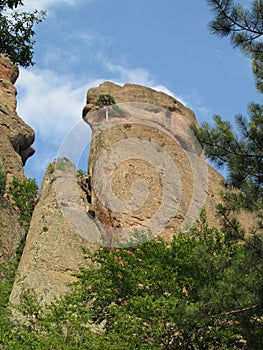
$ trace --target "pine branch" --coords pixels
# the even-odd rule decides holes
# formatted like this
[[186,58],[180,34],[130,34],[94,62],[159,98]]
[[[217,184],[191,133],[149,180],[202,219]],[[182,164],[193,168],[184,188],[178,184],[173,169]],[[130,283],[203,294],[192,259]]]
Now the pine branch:
[[[216,19],[210,23],[210,28],[213,34],[220,34],[221,36],[225,36],[232,35],[231,40],[235,46],[240,46],[245,51],[252,53],[257,51],[257,47],[256,43],[259,38],[263,35],[262,16],[260,12],[261,7],[255,11],[256,5],[254,5],[253,13],[248,11],[244,11],[240,6],[232,4],[232,1],[208,0],[208,3],[216,15]],[[262,49],[259,51],[262,52]]]
[[212,318],[218,318],[220,317],[229,315],[248,311],[255,309],[259,306],[259,304],[255,304],[255,305],[249,307],[237,309],[235,310],[233,310],[226,312],[216,315],[211,315]]

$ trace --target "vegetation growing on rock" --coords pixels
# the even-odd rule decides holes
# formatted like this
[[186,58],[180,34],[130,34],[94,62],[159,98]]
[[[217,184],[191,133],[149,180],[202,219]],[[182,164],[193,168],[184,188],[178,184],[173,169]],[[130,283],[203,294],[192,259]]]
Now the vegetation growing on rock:
[[36,201],[37,191],[38,193],[38,187],[36,183],[35,179],[27,179],[27,178],[22,181],[15,177],[14,177],[10,185],[8,192],[15,205],[18,209],[20,214],[20,220],[25,222],[28,227],[30,222],[30,221]]
[[0,167],[0,195],[2,195],[3,196],[6,190],[6,184],[7,178],[6,174],[3,169],[1,164]]
[[94,103],[97,106],[101,108],[105,106],[108,106],[116,104],[114,99],[112,95],[108,94],[101,94]]

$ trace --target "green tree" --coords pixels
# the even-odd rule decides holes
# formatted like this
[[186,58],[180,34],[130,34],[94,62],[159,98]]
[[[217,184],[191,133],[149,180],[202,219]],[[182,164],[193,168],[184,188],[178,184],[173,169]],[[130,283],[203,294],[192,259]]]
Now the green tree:
[[[241,115],[236,116],[236,123],[239,133],[234,132],[232,125],[227,121],[223,121],[219,115],[214,116],[215,126],[210,126],[208,122],[203,123],[200,129],[196,130],[196,133],[200,142],[204,148],[207,156],[218,168],[225,166],[227,173],[227,180],[230,191],[226,191],[223,196],[226,206],[225,213],[221,205],[222,213],[226,214],[232,211],[238,211],[243,208],[258,214],[258,218],[259,228],[262,229],[261,215],[263,206],[263,110],[261,105],[251,103],[249,106],[249,122]],[[231,185],[239,190],[239,192],[232,190]]]
[[40,349],[103,349],[168,349],[190,350],[217,349],[262,349],[262,319],[256,318],[259,301],[258,287],[262,270],[262,261],[256,265],[251,263],[252,258],[246,246],[235,242],[227,243],[224,233],[208,226],[204,211],[197,227],[192,229],[187,233],[180,233],[169,245],[162,240],[153,240],[132,248],[112,251],[108,248],[102,248],[94,253],[86,252],[86,257],[94,263],[88,268],[81,268],[71,293],[51,305],[47,312],[41,311],[30,294],[25,294],[26,304],[20,308],[31,320],[26,326],[11,332],[10,340],[5,349],[25,349],[29,348]]
[[105,106],[115,105],[116,104],[113,96],[109,94],[101,94],[97,99],[94,104],[99,107],[101,108]]
[[20,12],[15,9],[19,6],[23,6],[23,1],[19,0],[0,0],[0,52],[6,54],[13,62],[25,67],[27,67],[34,64],[33,59],[33,47],[35,42],[33,39],[35,32],[33,28],[35,24],[42,22],[45,17],[45,12],[36,10],[32,12]]
[[[226,191],[222,192],[223,203],[218,206],[218,211],[223,219],[223,229],[229,242],[242,239],[247,252],[250,257],[247,262],[259,272],[259,282],[255,287],[255,293],[258,295],[254,318],[262,321],[263,309],[263,271],[262,267],[263,253],[263,238],[262,234],[263,224],[263,105],[253,102],[248,105],[248,119],[241,115],[235,117],[236,133],[230,123],[224,120],[218,115],[214,116],[214,127],[207,123],[202,124],[200,129],[196,130],[196,134],[206,153],[208,158],[219,167],[225,166],[227,176]],[[261,0],[252,2],[251,10],[247,10],[230,0],[207,0],[215,15],[215,19],[210,24],[210,28],[214,34],[222,36],[229,36],[233,45],[239,48],[252,59],[254,73],[258,90],[263,92],[262,80],[263,76],[263,43],[262,39],[263,29],[263,4]],[[246,232],[237,219],[236,214],[242,209],[246,209],[255,215],[255,225]],[[262,340],[255,345],[251,339],[250,349],[260,349],[263,345]],[[253,333],[253,324],[248,323],[246,328],[249,339]],[[251,268],[245,264],[244,269]]]
[[215,19],[211,21],[209,26],[213,34],[224,36],[230,36],[232,44],[241,48],[241,49],[250,53],[258,52],[262,52],[263,48],[262,44],[259,40],[263,33],[263,19],[262,15],[263,9],[263,4],[262,0],[256,0],[252,1],[251,10],[244,9],[240,4],[232,2],[234,0],[207,0],[208,4],[215,15]]
[[4,349],[3,347],[5,343],[9,341],[10,337],[9,336],[10,332],[12,332],[12,325],[9,319],[9,313],[8,309],[9,297],[11,292],[15,277],[16,270],[18,265],[16,259],[12,259],[4,264],[0,264],[0,349]]
[[10,182],[8,193],[11,197],[14,202],[15,206],[19,209],[20,215],[20,219],[28,226],[31,218],[36,201],[37,191],[38,193],[38,187],[35,179],[25,179],[21,181],[18,178],[14,177],[11,183]]
[[230,40],[234,47],[239,47],[242,51],[253,59],[253,71],[255,75],[257,88],[263,93],[263,44],[262,40],[263,30],[263,0],[255,0],[252,2],[250,10],[244,8],[239,4],[235,3],[231,0],[207,0],[209,6],[214,14],[215,18],[210,24],[210,29],[212,33],[223,37],[230,36]]
[[[225,166],[227,173],[227,178],[228,184],[236,188],[240,191],[229,191],[224,193],[223,197],[225,201],[225,205],[219,208],[224,217],[229,232],[238,232],[237,236],[241,237],[244,233],[236,220],[229,220],[229,214],[234,211],[238,211],[243,208],[255,212],[258,217],[258,230],[262,230],[263,184],[263,105],[253,102],[248,105],[248,119],[241,115],[235,117],[237,132],[234,132],[232,126],[229,122],[225,121],[218,115],[214,116],[215,126],[213,127],[208,123],[204,123],[199,130],[196,130],[196,134],[206,153],[208,158],[219,167]],[[263,4],[262,0],[252,1],[251,10],[246,10],[240,5],[236,4],[231,0],[207,0],[208,3],[215,15],[215,19],[210,24],[210,28],[214,34],[222,36],[229,36],[233,45],[240,48],[244,52],[249,55],[253,61],[254,72],[259,90],[261,91],[263,72],[263,43],[262,39],[263,31]]]

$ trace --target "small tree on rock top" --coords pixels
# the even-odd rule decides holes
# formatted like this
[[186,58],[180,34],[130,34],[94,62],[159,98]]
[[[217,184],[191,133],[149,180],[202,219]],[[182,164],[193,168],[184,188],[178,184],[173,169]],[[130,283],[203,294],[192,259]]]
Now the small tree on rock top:
[[101,94],[97,99],[94,104],[99,107],[102,108],[106,106],[114,105],[116,104],[114,99],[112,95],[108,94]]

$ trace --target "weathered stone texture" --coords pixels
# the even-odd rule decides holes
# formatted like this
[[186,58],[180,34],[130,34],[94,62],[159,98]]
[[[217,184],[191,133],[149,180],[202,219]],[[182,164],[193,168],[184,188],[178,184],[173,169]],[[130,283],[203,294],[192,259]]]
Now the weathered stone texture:
[[[11,181],[14,176],[22,180],[24,177],[23,165],[28,157],[35,152],[31,146],[34,140],[34,133],[32,129],[21,120],[16,112],[16,89],[13,85],[18,77],[18,67],[11,62],[6,56],[0,53],[0,162],[1,168],[7,175],[7,182]],[[18,214],[6,198],[0,197],[0,263],[4,262],[8,259],[14,256],[19,243],[25,236],[25,231],[24,227],[20,225]]]
[[19,216],[18,214],[6,199],[0,196],[0,264],[15,256],[16,250],[19,245],[21,240],[25,237],[25,231],[24,227],[20,225],[19,220]]
[[0,54],[0,136],[0,161],[7,175],[9,180],[14,176],[22,179],[24,175],[23,166],[28,158],[35,152],[31,145],[34,141],[35,136],[34,131],[16,114],[16,89],[13,84],[14,84],[18,76],[18,69],[16,65],[12,64],[8,58],[2,54]]
[[[133,84],[125,84],[123,87],[113,83],[109,82],[105,82],[98,87],[89,89],[87,96],[87,103],[83,110],[83,114],[84,118],[90,110],[94,109],[94,103],[98,97],[102,94],[109,94],[113,96],[117,104],[129,102],[145,103],[162,107],[170,111],[177,112],[186,124],[196,123],[196,119],[194,113],[190,109],[186,107],[180,102],[174,98],[162,92],[159,92],[153,89],[139,85]],[[92,119],[88,121],[92,126]]]
[[85,264],[84,255],[80,247],[92,248],[88,242],[79,235],[74,230],[63,215],[57,200],[56,187],[55,185],[57,180],[55,174],[54,165],[51,164],[44,178],[39,196],[39,200],[35,208],[22,257],[19,266],[18,275],[13,288],[10,299],[11,304],[18,304],[24,290],[28,290],[34,293],[38,300],[43,304],[47,304],[67,291],[69,283],[74,281],[72,274],[78,272],[78,268],[80,264]]
[[[183,228],[185,217],[191,215],[197,218],[201,208],[205,206],[210,224],[219,227],[219,221],[216,217],[216,205],[220,200],[219,192],[224,189],[224,178],[204,161],[205,157],[195,137],[190,135],[189,125],[198,125],[194,113],[172,97],[142,86],[127,84],[122,87],[111,83],[105,82],[97,88],[90,89],[87,96],[87,104],[84,108],[83,113],[84,120],[92,127],[93,135],[89,160],[89,172],[91,187],[91,208],[95,213],[96,218],[106,227],[123,228],[131,227],[132,228],[143,227],[144,221],[151,220],[159,209],[163,199],[164,191],[160,169],[153,167],[155,154],[151,159],[151,150],[147,154],[147,160],[140,159],[140,151],[131,143],[129,147],[129,152],[134,155],[133,159],[129,156],[124,160],[128,147],[118,149],[118,159],[123,159],[119,164],[116,159],[115,170],[111,170],[111,188],[115,197],[124,202],[131,201],[133,194],[132,185],[135,180],[143,180],[147,183],[148,189],[147,199],[143,205],[132,213],[125,214],[112,210],[99,199],[95,189],[94,173],[99,159],[107,154],[105,162],[112,156],[116,144],[136,139],[143,144],[146,139],[145,147],[148,147],[149,143],[154,144],[161,157],[164,153],[168,154],[174,165],[174,173],[167,177],[169,183],[176,175],[180,184],[180,188],[177,194],[180,204],[161,235],[166,239],[171,239],[178,229]],[[96,109],[94,103],[101,94],[109,94],[113,96],[120,109],[116,115],[110,112],[109,121],[105,120],[105,111]],[[168,203],[162,207],[164,217],[168,216]],[[142,103],[142,107],[138,106],[132,102]],[[170,196],[166,194],[165,201]],[[199,175],[199,171],[204,173]]]

